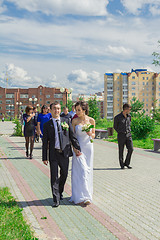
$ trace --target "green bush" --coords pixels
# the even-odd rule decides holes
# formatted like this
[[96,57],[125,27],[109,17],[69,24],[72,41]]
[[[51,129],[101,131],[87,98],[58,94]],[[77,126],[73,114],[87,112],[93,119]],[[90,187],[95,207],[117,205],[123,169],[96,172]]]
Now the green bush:
[[96,128],[99,129],[103,129],[107,130],[108,129],[106,128],[113,127],[113,120],[108,120],[105,118],[103,119],[101,119],[97,120],[96,124]]
[[15,119],[13,121],[15,124],[14,130],[14,134],[12,135],[17,136],[23,136],[22,130],[22,126],[20,121],[19,118],[18,120],[16,116]]
[[150,116],[143,115],[143,116],[136,118],[132,118],[131,127],[132,135],[133,139],[143,139],[147,138],[147,137],[155,128],[155,124],[154,120],[149,117]]

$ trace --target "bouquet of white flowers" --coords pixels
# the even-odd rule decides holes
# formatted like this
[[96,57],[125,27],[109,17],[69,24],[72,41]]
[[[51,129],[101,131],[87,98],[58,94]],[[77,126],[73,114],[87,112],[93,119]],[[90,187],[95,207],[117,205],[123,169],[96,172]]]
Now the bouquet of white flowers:
[[69,127],[69,126],[65,121],[61,123],[62,128],[67,131],[68,131]]
[[[94,128],[94,125],[92,125],[89,123],[82,126],[82,131],[89,132],[90,130],[90,129]],[[90,142],[93,143],[93,139],[91,137]]]

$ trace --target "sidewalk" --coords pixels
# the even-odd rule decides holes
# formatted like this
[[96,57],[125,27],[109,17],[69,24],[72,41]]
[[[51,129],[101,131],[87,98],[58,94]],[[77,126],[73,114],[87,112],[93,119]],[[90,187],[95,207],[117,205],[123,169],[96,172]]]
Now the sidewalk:
[[[41,160],[41,143],[35,143],[34,153],[34,159],[30,160],[25,157],[24,138],[10,136],[13,127],[12,123],[4,123],[0,122],[0,154],[1,158],[0,165],[0,187],[8,186],[12,194],[23,208],[25,217],[31,225],[36,235],[40,240],[51,239],[65,239],[74,240],[78,239],[83,240],[87,239],[91,240],[104,239],[118,239],[122,240],[129,239],[151,240],[160,239],[160,170],[160,155],[151,151],[136,149],[133,154],[131,165],[133,169],[128,169],[120,170],[118,162],[118,150],[116,144],[100,140],[94,140],[95,157],[94,160],[94,187],[93,204],[85,208],[71,204],[69,200],[71,193],[71,163],[67,182],[65,188],[64,199],[59,207],[55,209],[51,208],[52,200],[49,178],[49,167],[44,166]],[[47,219],[40,219],[43,217],[47,217]]]

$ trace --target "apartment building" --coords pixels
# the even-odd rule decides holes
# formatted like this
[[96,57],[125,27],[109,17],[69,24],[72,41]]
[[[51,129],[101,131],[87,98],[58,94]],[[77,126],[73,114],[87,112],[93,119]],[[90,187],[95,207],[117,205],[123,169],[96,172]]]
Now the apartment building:
[[40,85],[38,88],[30,88],[26,89],[18,88],[4,88],[0,87],[0,117],[1,119],[3,115],[7,114],[8,116],[13,117],[18,114],[21,110],[25,110],[26,106],[29,105],[42,107],[44,104],[48,106],[54,101],[56,100],[63,103],[63,105],[66,105],[68,98],[71,98],[71,93],[68,89],[64,88],[51,88]]
[[124,103],[129,103],[135,96],[139,101],[144,102],[144,109],[146,114],[150,114],[151,108],[160,107],[160,73],[151,72],[146,69],[133,69],[128,74],[127,72],[121,73],[105,73],[104,76],[104,114],[105,118],[109,119],[113,119],[115,115],[116,115],[122,111],[122,107]]

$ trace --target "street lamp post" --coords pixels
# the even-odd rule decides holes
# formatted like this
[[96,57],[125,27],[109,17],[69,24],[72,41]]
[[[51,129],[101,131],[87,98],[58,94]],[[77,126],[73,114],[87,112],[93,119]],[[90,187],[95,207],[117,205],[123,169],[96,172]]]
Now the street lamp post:
[[[69,88],[67,93],[67,89],[66,92],[66,106],[67,108],[68,97],[68,93],[72,93],[73,89],[71,88]],[[60,88],[60,92],[63,94],[65,92],[65,88],[61,87],[63,88]]]
[[16,104],[18,107],[18,119],[19,117],[20,107],[22,104],[22,102],[16,102]]
[[29,102],[31,102],[34,106],[35,104],[36,103],[38,99],[36,97],[34,98],[29,98]]

